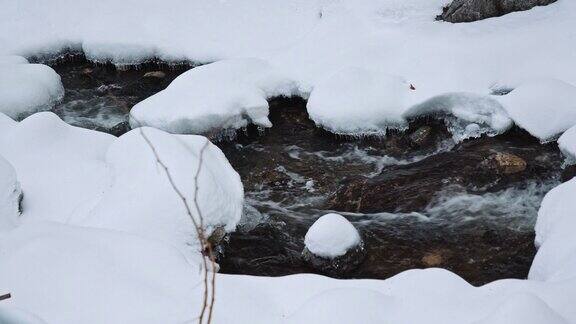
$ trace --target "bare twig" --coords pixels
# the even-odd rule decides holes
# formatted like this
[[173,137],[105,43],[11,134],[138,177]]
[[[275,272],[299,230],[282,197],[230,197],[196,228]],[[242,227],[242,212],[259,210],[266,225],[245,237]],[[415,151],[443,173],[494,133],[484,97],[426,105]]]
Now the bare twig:
[[[199,177],[202,169],[204,152],[211,142],[207,139],[200,150],[198,166],[194,178],[194,191],[193,202],[198,219],[195,218],[184,194],[177,186],[171,173],[168,167],[161,158],[156,148],[150,139],[145,133],[142,127],[138,127],[140,134],[153,153],[157,164],[162,167],[172,189],[181,201],[185,208],[186,213],[190,218],[193,224],[201,248],[201,252],[208,254],[212,273],[210,282],[208,276],[208,263],[205,256],[202,257],[204,291],[203,289],[203,298],[200,315],[198,317],[198,323],[203,324],[208,311],[206,323],[211,324],[215,300],[216,270],[216,262],[211,243],[209,241],[204,228],[204,219],[198,202],[199,182]],[[130,114],[130,110],[125,103],[117,99],[116,96],[109,92],[108,94],[117,104],[122,109],[123,109],[138,126],[144,125]]]
[[5,300],[11,298],[11,294],[9,292],[8,294],[0,295],[0,301]]

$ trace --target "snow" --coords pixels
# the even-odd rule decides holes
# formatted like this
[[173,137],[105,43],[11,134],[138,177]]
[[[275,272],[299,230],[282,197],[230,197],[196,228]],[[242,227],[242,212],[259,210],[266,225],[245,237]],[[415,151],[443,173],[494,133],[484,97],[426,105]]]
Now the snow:
[[348,67],[338,71],[326,79],[318,83],[311,92],[307,105],[307,109],[310,117],[317,125],[337,134],[354,135],[364,135],[369,134],[384,135],[388,128],[403,128],[406,123],[402,115],[406,108],[407,100],[411,93],[410,84],[402,78],[355,67]]
[[331,259],[345,254],[348,250],[361,244],[361,238],[355,227],[345,218],[339,214],[331,213],[320,217],[308,230],[305,236],[304,242],[307,249],[314,255]]
[[531,268],[529,277],[538,280],[548,280],[554,278],[572,277],[576,275],[576,242],[573,238],[576,227],[576,218],[573,217],[576,209],[576,202],[574,198],[576,194],[576,178],[570,180],[553,189],[545,196],[538,214],[537,222],[535,227],[536,235],[536,246],[539,247],[538,251]]
[[37,111],[50,109],[54,104],[62,98],[65,93],[58,74],[48,66],[39,64],[29,64],[25,58],[11,55],[5,56],[0,54],[0,113],[3,113],[13,118],[21,118]]
[[506,113],[500,103],[491,96],[472,94],[474,93],[449,93],[434,97],[412,107],[404,114],[406,118],[411,119],[427,115],[435,115],[445,119],[449,130],[452,134],[455,142],[460,142],[465,139],[479,137],[484,134],[492,136],[503,133],[511,127],[513,123]]
[[[451,114],[454,139],[504,132],[512,121],[540,139],[549,142],[564,132],[558,144],[566,154],[572,154],[574,128],[576,124],[574,59],[575,1],[561,0],[552,5],[469,24],[456,25],[433,21],[445,0],[297,0],[163,1],[149,0],[5,1],[0,12],[0,113],[0,154],[7,162],[0,161],[0,194],[12,194],[18,180],[24,193],[23,210],[18,227],[0,233],[0,294],[10,292],[14,297],[0,302],[0,321],[63,323],[181,323],[195,320],[201,296],[197,246],[189,223],[170,191],[162,172],[136,129],[120,138],[68,126],[51,113],[37,113],[18,123],[12,120],[49,107],[63,94],[59,78],[50,67],[29,63],[19,55],[53,55],[64,49],[83,50],[92,61],[132,64],[156,58],[173,61],[216,62],[184,73],[164,91],[134,106],[132,126],[147,125],[176,133],[200,133],[240,128],[250,123],[269,128],[267,98],[279,95],[310,96],[308,109],[315,122],[331,131],[345,133],[378,133],[423,113]],[[576,178],[548,192],[541,207],[536,226],[537,253],[527,280],[500,280],[476,289],[448,270],[409,270],[386,280],[338,280],[312,275],[266,278],[218,274],[215,323],[431,323],[454,324],[491,323],[576,323],[576,273],[575,212]],[[205,154],[209,160],[198,197],[209,228],[220,225],[233,230],[241,209],[241,183],[219,150],[210,145]],[[149,134],[176,175],[176,183],[188,196],[195,192],[191,182],[203,137],[174,136],[147,127],[143,132]],[[318,226],[321,237],[339,244],[323,245],[328,256],[340,253],[360,237],[349,223],[336,222],[341,225]],[[13,199],[0,196],[0,208],[14,211]],[[492,89],[510,88],[514,91],[501,97],[490,96]],[[410,80],[417,90],[408,90],[402,80]]]
[[150,97],[134,106],[131,111],[131,118],[130,123],[132,127],[145,126],[150,126],[174,133],[204,134],[214,131],[218,133],[222,130],[234,130],[242,128],[252,123],[261,127],[272,127],[271,123],[268,118],[268,103],[266,99],[280,95],[289,96],[296,93],[297,89],[294,83],[277,72],[266,62],[258,59],[234,59],[205,65],[192,69],[176,78],[166,89]]
[[16,171],[24,193],[23,208],[25,218],[47,219],[64,222],[71,217],[75,211],[97,199],[106,186],[107,168],[104,158],[105,153],[115,137],[107,134],[71,126],[62,121],[54,114],[50,112],[41,112],[33,115],[18,123],[4,119],[9,126],[0,128],[0,155],[10,162]]
[[566,131],[558,140],[558,145],[560,149],[568,158],[569,162],[576,162],[576,125]]
[[523,83],[517,87],[510,93],[502,97],[500,101],[516,124],[527,131],[534,136],[545,142],[553,140],[559,135],[576,124],[576,86],[563,81],[554,79],[537,79]]
[[[120,230],[167,242],[178,248],[184,253],[196,253],[202,249],[198,245],[196,230],[182,202],[170,184],[165,171],[157,162],[154,154],[142,134],[152,143],[163,164],[167,167],[177,188],[187,200],[190,209],[197,223],[202,222],[193,202],[197,185],[197,199],[207,236],[215,227],[222,227],[228,232],[234,230],[241,217],[244,199],[243,188],[240,177],[231,166],[222,152],[204,137],[192,135],[172,135],[153,128],[134,129],[123,135],[111,144],[106,154],[106,163],[111,172],[109,183],[101,199],[84,219],[75,221],[85,226]],[[201,161],[203,163],[196,183],[195,178]]]
[[19,209],[19,205],[21,193],[20,185],[17,179],[16,173],[12,165],[1,156],[0,157],[0,232],[7,231],[18,225],[18,218],[20,213]]

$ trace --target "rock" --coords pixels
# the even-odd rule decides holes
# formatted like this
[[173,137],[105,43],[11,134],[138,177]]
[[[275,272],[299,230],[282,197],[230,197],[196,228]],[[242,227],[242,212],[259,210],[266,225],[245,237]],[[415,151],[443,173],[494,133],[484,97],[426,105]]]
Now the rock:
[[145,73],[143,77],[146,78],[156,78],[161,79],[165,78],[166,75],[165,72],[161,71],[153,71]]
[[576,165],[568,165],[570,166],[566,166],[562,172],[561,176],[561,180],[562,182],[566,182],[570,180],[575,177],[576,177]]
[[337,214],[327,214],[318,219],[310,228],[306,234],[305,239],[305,247],[302,255],[303,259],[315,269],[321,272],[332,276],[339,277],[346,275],[358,267],[365,257],[364,249],[364,245],[359,233],[353,225],[341,215]]
[[512,12],[528,10],[536,6],[542,6],[550,4],[557,0],[454,0],[450,4],[443,8],[443,13],[437,17],[437,20],[442,20],[453,23],[466,22],[471,22],[488,18],[501,16]]
[[428,126],[423,126],[419,128],[408,137],[411,143],[415,146],[420,147],[425,145],[429,143],[430,142],[432,137],[433,131],[432,127]]
[[427,267],[436,267],[442,264],[443,262],[443,258],[441,254],[437,252],[426,253],[422,258],[422,263]]
[[497,170],[501,173],[506,174],[512,174],[522,172],[526,170],[527,164],[525,160],[518,156],[513,154],[507,153],[498,152],[488,157],[483,163],[489,167]]

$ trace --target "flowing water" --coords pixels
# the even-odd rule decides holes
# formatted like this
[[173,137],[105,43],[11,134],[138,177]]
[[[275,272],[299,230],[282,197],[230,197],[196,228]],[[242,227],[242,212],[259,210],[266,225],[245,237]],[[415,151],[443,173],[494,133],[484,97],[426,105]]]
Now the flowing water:
[[[335,136],[317,128],[307,116],[304,99],[277,98],[270,101],[272,128],[263,131],[250,127],[231,140],[224,140],[217,143],[242,178],[246,194],[244,215],[237,231],[229,236],[220,248],[219,262],[222,272],[270,276],[317,271],[302,261],[303,239],[307,229],[321,215],[333,211],[344,214],[360,231],[366,245],[366,259],[356,270],[337,276],[360,278],[387,278],[403,270],[436,266],[450,269],[476,285],[502,278],[525,278],[535,252],[533,227],[541,200],[546,192],[559,183],[562,158],[555,145],[543,145],[518,129],[496,137],[484,137],[455,144],[442,121],[432,119],[413,121],[408,132],[391,134],[385,138],[344,138]],[[122,71],[111,65],[94,65],[78,54],[47,62],[61,75],[66,91],[65,99],[52,110],[70,124],[120,135],[128,130],[127,113],[135,103],[163,89],[178,75],[193,66],[151,63]],[[485,161],[496,152],[512,153],[521,157],[528,163],[525,171],[513,174],[502,174],[485,166]],[[415,143],[413,135],[426,129],[426,140]]]

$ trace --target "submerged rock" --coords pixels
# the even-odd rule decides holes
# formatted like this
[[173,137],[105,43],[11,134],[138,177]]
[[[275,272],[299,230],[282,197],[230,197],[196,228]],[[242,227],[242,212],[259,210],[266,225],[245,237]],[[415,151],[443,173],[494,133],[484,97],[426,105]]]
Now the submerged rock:
[[471,22],[488,18],[501,16],[512,12],[528,10],[536,6],[543,6],[557,1],[555,0],[454,0],[450,4],[443,8],[443,13],[437,17],[437,20],[442,20],[454,23],[467,22]]
[[522,172],[526,170],[527,164],[525,160],[518,156],[513,154],[507,153],[497,152],[487,158],[483,163],[490,169],[495,169],[499,172],[505,174],[512,174]]

